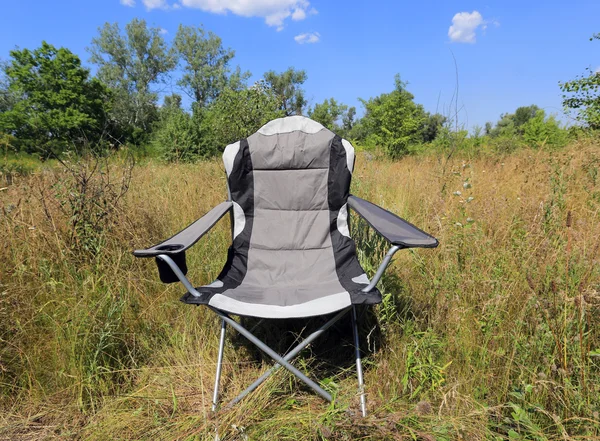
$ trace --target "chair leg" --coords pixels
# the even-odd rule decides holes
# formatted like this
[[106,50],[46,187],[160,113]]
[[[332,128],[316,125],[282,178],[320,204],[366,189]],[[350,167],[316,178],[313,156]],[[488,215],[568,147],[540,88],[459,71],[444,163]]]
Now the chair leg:
[[232,327],[245,337],[256,346],[264,352],[277,363],[289,371],[308,386],[325,399],[330,402],[332,401],[332,396],[313,381],[278,354],[242,326],[225,313],[209,305],[208,308],[210,309],[218,315]]
[[352,323],[353,327],[354,341],[356,360],[357,373],[359,389],[360,399],[361,412],[363,417],[366,417],[366,401],[365,396],[363,375],[359,342],[359,338],[357,320],[356,308],[353,304],[352,311]]
[[[289,362],[305,348],[334,324],[339,320],[348,312],[348,308],[341,311],[318,329],[307,337],[304,341],[300,342],[297,346],[284,356],[284,360]],[[246,389],[230,402],[227,404],[226,408],[229,408],[233,406],[258,387],[281,366],[276,363],[273,367],[266,372]]]
[[226,324],[225,320],[222,320],[221,327],[220,341],[218,357],[214,389],[212,407],[212,411],[216,411],[218,402],[219,388],[222,366],[225,339],[226,331]]

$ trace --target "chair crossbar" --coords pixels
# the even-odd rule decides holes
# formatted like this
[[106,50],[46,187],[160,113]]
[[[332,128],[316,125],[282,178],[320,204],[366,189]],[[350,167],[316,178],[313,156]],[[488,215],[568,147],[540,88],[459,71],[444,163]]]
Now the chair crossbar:
[[331,403],[332,399],[330,394],[321,388],[321,387],[292,365],[263,342],[230,317],[225,313],[211,306],[208,306],[211,310],[221,317],[225,322],[231,326],[269,356],[278,364],[285,368],[311,388],[318,394]]
[[[289,362],[301,352],[306,347],[322,334],[330,327],[342,318],[347,313],[350,308],[346,308],[337,314],[318,329],[312,333],[305,339],[296,346],[283,357],[284,360]],[[261,384],[282,366],[277,363],[273,366],[253,383],[224,407],[229,408],[236,404],[251,392],[261,385]]]
[[[213,412],[217,407],[218,393],[223,355],[226,323],[231,326],[274,360],[276,364],[227,405],[227,408],[238,402],[264,382],[271,374],[281,366],[285,368],[310,387],[327,401],[332,402],[332,396],[295,367],[289,363],[300,351],[313,341],[342,317],[347,312],[352,308],[352,322],[353,330],[361,409],[362,416],[366,416],[366,409],[363,374],[359,344],[356,309],[354,305],[342,310],[283,357],[278,354],[233,319],[227,314],[211,306],[206,306],[222,318],[222,322],[220,344],[212,406]],[[200,295],[174,261],[167,255],[161,254],[156,257],[168,264],[174,273],[191,295],[196,296]],[[396,251],[400,247],[391,247],[374,280],[378,280]]]

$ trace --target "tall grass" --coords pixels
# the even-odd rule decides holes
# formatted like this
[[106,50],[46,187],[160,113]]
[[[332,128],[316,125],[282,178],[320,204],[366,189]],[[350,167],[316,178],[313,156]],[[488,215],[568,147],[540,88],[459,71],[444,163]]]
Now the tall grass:
[[[218,162],[183,165],[144,164],[134,168],[128,192],[122,199],[107,198],[109,218],[97,228],[76,230],[70,203],[73,191],[81,191],[73,174],[53,168],[15,179],[0,194],[0,439],[214,439],[217,432],[222,439],[345,439],[502,440],[600,439],[600,264],[600,146],[585,141],[555,152],[523,150],[507,155],[476,156],[428,154],[390,162],[359,154],[352,191],[397,213],[439,238],[439,249],[400,251],[382,284],[385,302],[375,309],[375,318],[362,311],[369,417],[359,419],[351,345],[343,323],[305,351],[295,364],[319,377],[336,396],[335,407],[326,404],[282,370],[234,409],[209,412],[217,351],[218,319],[204,309],[179,304],[182,287],[161,285],[152,260],[134,260],[129,251],[161,240],[194,220],[226,197],[224,173]],[[222,381],[224,402],[234,397],[270,365],[230,330]],[[188,254],[189,277],[197,284],[213,281],[223,264],[231,231],[226,218]],[[356,220],[352,227],[362,248],[361,259],[366,270],[373,271],[386,245]],[[106,169],[118,177],[125,165],[118,161]],[[100,185],[102,178],[93,177],[89,186]],[[95,245],[82,253],[81,242]]]

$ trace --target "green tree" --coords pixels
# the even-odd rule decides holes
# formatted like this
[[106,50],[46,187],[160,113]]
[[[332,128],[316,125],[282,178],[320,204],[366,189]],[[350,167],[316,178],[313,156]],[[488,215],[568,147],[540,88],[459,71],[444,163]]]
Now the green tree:
[[415,103],[413,95],[406,90],[406,83],[401,80],[400,75],[395,76],[395,91],[367,100],[361,100],[366,110],[362,121],[367,139],[367,143],[382,146],[390,157],[395,158],[408,153],[410,145],[421,143],[423,136],[422,132],[427,116],[422,106]]
[[189,114],[182,109],[180,103],[180,98],[177,94],[165,98],[165,103],[160,110],[158,119],[154,126],[152,133],[152,143],[156,151],[160,152],[163,158],[169,161],[193,161],[203,157],[211,156],[203,149],[202,140],[203,139],[202,132],[201,121],[198,114]]
[[541,110],[537,105],[531,105],[529,106],[522,106],[516,109],[514,116],[512,118],[514,122],[515,128],[522,133],[521,127],[527,123],[531,119],[535,117],[537,113]]
[[501,136],[506,137],[512,137],[516,136],[516,132],[514,118],[514,114],[510,114],[501,114],[500,118],[496,124],[491,131],[490,134],[491,137],[497,137]]
[[134,19],[124,27],[126,32],[122,33],[118,25],[106,23],[99,31],[99,36],[93,39],[89,51],[91,55],[90,61],[98,66],[98,78],[111,88],[114,98],[113,109],[110,116],[114,124],[133,139],[147,132],[157,115],[157,93],[151,88],[163,80],[166,74],[175,67],[176,60],[172,52],[168,50],[158,28],[148,28],[144,20]]
[[567,134],[565,130],[561,128],[559,124],[553,116],[546,117],[544,110],[538,109],[534,117],[530,118],[523,126],[523,140],[530,146],[539,148],[544,146],[559,147],[563,147],[567,142]]
[[338,103],[333,97],[328,100],[326,98],[322,104],[316,104],[313,108],[308,110],[308,116],[314,120],[320,123],[325,127],[333,131],[335,131],[340,128],[338,122],[348,110],[348,106]]
[[14,92],[10,87],[10,82],[8,77],[6,74],[6,70],[8,66],[8,62],[0,61],[0,113],[6,112],[11,109],[18,100]]
[[356,119],[356,109],[354,106],[350,106],[347,111],[342,117],[342,126],[343,128],[347,133],[351,131],[354,127],[356,122],[355,117]]
[[178,94],[171,94],[173,95],[168,95],[164,97],[162,109],[181,109],[182,107],[182,97]]
[[307,73],[303,70],[296,71],[292,66],[285,71],[279,74],[274,71],[269,71],[264,74],[264,79],[266,83],[275,94],[279,101],[279,108],[284,112],[285,116],[297,115],[301,115],[306,104],[306,100],[304,95],[304,91],[301,86],[307,80]]
[[511,113],[501,114],[500,118],[495,127],[489,131],[489,135],[493,137],[503,136],[506,137],[511,137],[522,136],[524,132],[524,127],[527,122],[536,116],[536,115],[541,109],[536,105],[527,106],[522,106],[516,109],[515,113]]
[[[581,123],[592,129],[600,129],[600,71],[587,68],[584,74],[575,78],[574,80],[559,83],[559,87],[563,93],[563,105],[566,111],[570,113],[575,113],[575,118]],[[600,40],[600,33],[593,35],[589,41]]]
[[213,104],[205,110],[202,123],[206,143],[204,149],[211,154],[221,152],[226,145],[248,136],[257,131],[260,127],[273,119],[284,116],[284,112],[279,107],[280,103],[278,97],[270,87],[264,82],[258,82],[252,87],[240,90],[225,89]]
[[11,59],[5,66],[5,73],[8,83],[7,95],[13,97],[19,97],[0,116],[0,130],[15,136],[22,147],[29,152],[40,152],[46,157],[51,154],[59,154],[65,150],[78,149],[98,141],[106,128],[105,119],[106,103],[109,95],[104,85],[97,80],[90,77],[90,71],[82,67],[80,59],[66,48],[57,48],[43,41],[41,47],[32,51],[27,49],[10,51]]
[[446,122],[447,118],[439,113],[433,114],[428,113],[424,121],[422,130],[423,142],[431,142],[436,139],[442,128]]
[[181,88],[201,106],[205,105],[215,100],[226,87],[235,90],[241,89],[249,76],[248,72],[242,73],[239,67],[232,71],[229,65],[235,54],[233,50],[223,47],[221,38],[211,32],[207,32],[201,27],[196,27],[180,25],[174,40],[174,49],[183,62],[184,73],[178,83]]

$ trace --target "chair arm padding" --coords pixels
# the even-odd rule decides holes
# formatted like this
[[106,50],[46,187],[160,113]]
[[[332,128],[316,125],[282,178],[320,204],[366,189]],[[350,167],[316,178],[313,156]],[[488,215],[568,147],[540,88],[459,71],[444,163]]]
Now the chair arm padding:
[[421,247],[422,248],[434,248],[438,246],[438,241],[432,236],[428,234],[396,215],[370,202],[350,194],[348,201],[348,205],[357,213],[374,229],[382,236],[392,244],[405,248]]
[[155,257],[160,254],[172,255],[184,251],[192,246],[214,226],[226,213],[230,211],[233,205],[231,201],[227,201],[219,204],[199,219],[172,237],[162,242],[147,249],[140,250],[136,250],[132,253],[137,257]]

